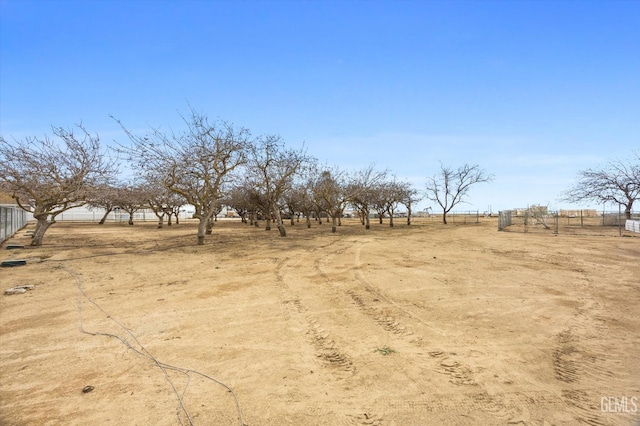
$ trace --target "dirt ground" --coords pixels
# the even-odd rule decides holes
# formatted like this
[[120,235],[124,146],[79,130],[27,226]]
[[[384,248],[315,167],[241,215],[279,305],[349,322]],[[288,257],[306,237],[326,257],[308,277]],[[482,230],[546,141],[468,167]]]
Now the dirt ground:
[[498,232],[496,219],[482,219],[480,224],[398,223],[394,229],[376,224],[367,232],[353,220],[332,234],[327,224],[289,227],[287,238],[236,222],[218,222],[203,246],[196,246],[194,223],[156,229],[153,224],[56,224],[46,233],[43,247],[4,251],[6,243],[29,244],[23,231],[1,246],[0,259],[27,259],[27,266],[0,268],[0,290],[30,283],[36,287],[24,294],[0,295],[0,425],[252,425],[632,425],[640,423],[640,235],[551,235]]

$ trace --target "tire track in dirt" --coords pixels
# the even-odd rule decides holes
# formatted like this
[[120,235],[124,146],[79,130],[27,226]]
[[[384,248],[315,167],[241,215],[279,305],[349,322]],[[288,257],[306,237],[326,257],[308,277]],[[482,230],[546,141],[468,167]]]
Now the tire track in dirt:
[[[366,243],[356,246],[354,257],[354,271],[356,279],[365,289],[368,295],[360,294],[353,290],[349,292],[358,307],[373,318],[383,329],[401,336],[412,336],[409,342],[418,347],[422,347],[425,337],[417,336],[404,324],[397,318],[402,317],[408,321],[424,325],[441,336],[446,336],[446,332],[424,320],[389,297],[367,280],[362,270],[361,252]],[[477,386],[478,384],[474,378],[474,373],[470,367],[456,360],[445,356],[439,362],[434,371],[449,376],[449,381],[456,385],[462,385]],[[387,303],[388,308],[396,311],[395,316],[387,315],[381,310],[373,307],[371,301],[382,300]],[[445,354],[437,348],[429,352],[430,358],[440,358]]]
[[443,330],[424,320],[411,311],[405,308],[387,296],[380,290],[374,287],[366,278],[362,270],[361,254],[363,246],[367,243],[362,243],[356,248],[354,260],[355,277],[372,296],[377,300],[382,300],[401,313],[401,315],[408,317],[412,320],[417,322],[429,328],[441,336],[445,336],[447,333]]
[[[404,324],[398,319],[399,315],[390,315],[389,311],[396,307],[396,304],[385,296],[374,292],[369,292],[369,294],[365,294],[353,288],[349,288],[345,286],[338,286],[332,278],[323,270],[321,265],[322,261],[332,255],[343,255],[350,247],[340,247],[332,253],[325,253],[321,256],[315,258],[313,267],[316,272],[332,291],[335,298],[344,302],[346,296],[349,303],[355,306],[385,331],[398,337],[408,337],[413,339],[414,333]],[[374,306],[382,301],[386,302],[385,308]],[[417,346],[421,343],[416,340]],[[344,242],[348,244],[351,242]]]
[[[438,412],[444,418],[459,422],[461,413],[473,411],[477,412],[475,419],[503,424],[532,424],[530,408],[535,411],[542,406],[554,406],[553,411],[564,410],[574,406],[579,414],[575,417],[585,424],[596,425],[604,424],[598,416],[600,407],[593,407],[595,399],[588,399],[589,391],[578,389],[569,389],[560,395],[543,392],[536,394],[517,392],[496,395],[476,380],[474,370],[466,364],[460,356],[434,348],[425,354],[413,354],[424,361],[423,367],[447,376],[449,382],[472,393],[439,396],[433,395],[433,385],[408,372],[403,356],[397,356],[393,369],[403,373],[407,378],[425,397],[425,402],[419,398],[408,400],[401,411],[407,409],[407,416]],[[353,306],[393,340],[399,339],[424,350],[425,340],[418,332],[426,324],[429,330],[438,330],[440,335],[447,336],[445,332],[432,326],[367,280],[361,265],[361,252],[366,243],[353,247],[353,241],[341,241],[336,247],[336,241],[329,245],[334,248],[328,253],[327,246],[310,249],[305,259],[312,258],[312,268],[322,285],[313,287],[315,293],[337,309],[349,304]],[[574,345],[575,330],[570,330],[559,338],[560,345],[554,351],[554,365],[557,376],[570,385],[577,382],[578,371],[588,369],[593,375],[602,374],[602,369],[597,364],[601,358],[600,354],[591,353],[590,358],[574,359],[582,348]],[[294,314],[301,315],[307,326],[307,332],[316,348],[316,353],[327,365],[344,366],[346,360],[330,352],[336,345],[331,333],[323,328],[301,301],[287,286],[287,294],[283,298]],[[385,399],[376,401],[376,410],[365,410],[349,416],[344,420],[346,425],[384,424],[384,414],[393,411],[394,403]],[[332,262],[332,256],[349,256],[353,249],[353,272],[356,281],[337,279],[326,271],[326,265],[334,264],[340,267],[344,266],[344,262]],[[300,260],[293,261],[287,257],[280,265],[279,273],[283,280],[283,268],[300,273]],[[585,315],[588,311],[584,305],[576,314]],[[454,411],[448,414],[437,407],[449,407]],[[590,360],[592,367],[581,365]],[[538,421],[545,415],[537,413]]]
[[[372,285],[368,283],[359,269],[359,261],[357,257],[355,272],[356,282],[365,287],[365,292],[353,287],[349,288],[337,284],[322,268],[322,262],[332,255],[344,255],[353,245],[346,247],[340,247],[332,253],[325,253],[315,258],[313,266],[316,272],[339,299],[343,299],[348,296],[351,304],[356,306],[360,312],[370,319],[390,337],[396,339],[408,340],[414,347],[423,349],[423,337],[415,335],[413,331],[401,321],[415,321],[428,325],[425,321],[400,306],[384,294],[374,289]],[[472,370],[468,367],[457,361],[451,359],[441,350],[432,350],[423,359],[427,365],[432,365],[431,369],[438,373],[447,375],[451,383],[460,386],[479,386],[474,379]],[[398,356],[394,370],[403,372],[406,377],[423,395],[432,394],[433,390],[432,384],[421,377],[416,377],[407,371],[406,363]],[[379,417],[372,413],[368,413],[350,417],[355,422],[347,424],[382,424],[384,417]],[[521,413],[527,411],[524,406],[519,410],[513,407],[508,411],[494,410],[493,417],[498,417],[502,420],[514,418],[513,413]],[[495,401],[494,406],[503,406],[503,402]],[[355,251],[358,257],[362,245]],[[384,303],[384,307],[374,305]],[[460,411],[467,411],[466,407]],[[489,397],[484,396],[484,401]],[[423,407],[419,404],[415,407]]]
[[[322,277],[323,281],[329,285],[333,290],[337,297],[342,298],[344,294],[349,297],[351,303],[354,304],[377,324],[388,332],[398,336],[410,336],[414,334],[408,327],[400,322],[395,316],[391,316],[388,312],[374,305],[383,300],[387,305],[391,306],[396,305],[385,296],[370,290],[368,294],[364,294],[355,289],[338,288],[333,280],[327,273],[323,271],[321,264],[323,259],[328,258],[331,254],[325,253],[320,257],[316,257],[314,261],[314,268],[318,276]],[[332,253],[335,255],[343,255],[348,248],[341,248]]]
[[[386,331],[399,336],[409,336],[414,334],[403,325],[394,317],[385,315],[381,310],[373,307],[371,303],[364,297],[360,295],[355,291],[351,290],[345,290],[346,294],[348,294],[359,309],[363,311],[369,316]],[[375,302],[378,299],[374,299]]]
[[600,401],[602,390],[593,389],[586,383],[597,383],[610,382],[618,376],[613,370],[616,362],[615,354],[610,353],[604,345],[590,342],[607,342],[611,330],[604,326],[604,308],[601,302],[595,301],[591,279],[583,269],[573,269],[581,274],[580,281],[590,286],[585,291],[581,288],[572,319],[563,330],[555,336],[556,342],[552,354],[555,378],[566,386],[562,391],[562,396],[567,405],[575,408],[578,421],[594,426],[613,424],[624,424],[625,419],[614,417],[605,417],[601,410]]
[[[281,300],[287,311],[286,319],[292,321],[305,330],[309,343],[313,346],[317,363],[333,376],[340,380],[345,380],[355,375],[357,370],[353,360],[338,347],[330,331],[327,331],[314,315],[305,305],[297,294],[287,283],[285,277],[285,269],[299,271],[301,263],[304,259],[293,260],[287,257],[277,261],[275,270],[276,276],[275,280]],[[339,424],[347,426],[379,426],[384,424],[384,419],[370,410],[366,410],[359,414],[342,416],[336,416],[340,420]],[[316,257],[313,262],[313,268],[326,282],[330,281],[329,277],[317,266],[328,254],[323,253],[320,257]],[[329,247],[333,246],[339,241],[335,240],[328,244],[309,250],[305,259],[311,257],[318,251],[322,252]],[[335,300],[337,293],[334,287],[330,286],[331,293],[329,297]],[[337,254],[341,253],[345,249],[337,249]],[[326,415],[327,411],[323,409],[321,414]]]
[[275,284],[277,288],[285,320],[292,321],[300,328],[306,331],[307,339],[314,348],[317,360],[321,366],[329,368],[335,372],[343,372],[351,375],[355,373],[355,367],[349,356],[339,349],[329,333],[323,328],[309,311],[301,300],[288,285],[284,279],[283,268],[290,258],[286,257],[281,259],[276,259],[275,276]]
[[566,404],[575,408],[578,421],[593,426],[599,426],[611,423],[603,420],[599,404],[599,395],[592,389],[587,389],[582,385],[583,379],[589,376],[596,380],[614,377],[614,374],[603,365],[604,358],[594,354],[582,341],[582,336],[586,332],[588,319],[577,311],[578,321],[556,335],[556,345],[552,353],[554,371],[556,379],[564,384],[565,388],[561,392]]
[[[385,330],[401,337],[411,336],[410,343],[418,347],[422,347],[426,339],[421,336],[416,336],[410,327],[416,329],[423,325],[440,336],[447,336],[446,332],[421,318],[416,314],[395,301],[367,280],[362,269],[361,253],[366,243],[362,243],[356,247],[354,255],[354,276],[367,293],[351,290],[347,292],[358,307],[370,316]],[[474,408],[490,415],[490,418],[499,419],[499,423],[520,424],[527,424],[530,416],[527,405],[530,401],[523,401],[516,399],[507,400],[499,395],[490,395],[475,379],[475,374],[471,368],[456,357],[450,357],[441,350],[435,349],[428,352],[429,357],[438,364],[432,369],[438,373],[448,376],[449,382],[457,386],[464,386],[472,389],[479,387],[483,390],[479,393],[475,393],[472,397],[457,401],[460,406],[460,412],[464,412]],[[387,307],[395,311],[395,315],[386,315],[378,308],[374,308],[373,303],[381,300],[387,303]],[[406,326],[401,321],[405,321],[414,326]]]
[[[325,300],[335,310],[340,310],[343,306],[343,311],[351,315],[356,314],[360,311],[348,307],[353,305],[353,299],[345,299],[346,290],[339,285],[322,268],[322,263],[331,256],[342,256],[348,249],[349,241],[337,241],[309,250],[305,259],[313,258],[311,267],[314,273],[320,280],[323,285],[313,287],[319,293],[318,297]],[[324,329],[309,313],[305,318],[311,326],[310,332],[319,346],[318,356],[344,366],[355,374],[356,369],[351,360],[342,358],[340,353],[333,353],[332,350],[336,342],[329,336],[333,335]],[[384,425],[384,416],[372,409],[365,409],[356,414],[347,414],[340,423],[346,426],[363,425]],[[417,389],[424,393],[431,390],[426,384],[413,378],[406,370],[405,363],[399,360],[395,362],[394,370],[403,372],[407,379],[414,384]],[[395,335],[405,335],[401,328],[392,320],[388,318],[379,318],[379,324],[385,324],[387,331],[396,331]],[[287,265],[287,268],[300,273],[300,259],[292,264]],[[334,247],[331,252],[326,251],[328,247]],[[359,328],[358,333],[367,334]]]
[[[385,402],[391,412],[398,413],[426,412],[447,424],[499,424],[530,425],[547,424],[534,419],[529,409],[531,403],[538,409],[544,407],[544,411],[560,411],[566,407],[562,398],[545,392],[512,392],[492,394],[485,391],[461,393],[454,396],[447,394],[432,393],[419,400],[401,400],[389,398]],[[464,422],[460,419],[469,417]]]

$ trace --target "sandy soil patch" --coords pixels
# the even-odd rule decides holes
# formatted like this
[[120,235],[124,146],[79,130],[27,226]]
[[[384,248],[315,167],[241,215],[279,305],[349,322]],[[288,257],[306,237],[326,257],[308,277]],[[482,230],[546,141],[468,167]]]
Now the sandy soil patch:
[[[370,232],[348,220],[334,235],[328,226],[290,227],[287,239],[237,222],[219,222],[204,246],[196,246],[194,223],[157,229],[151,224],[55,224],[47,234],[43,247],[0,251],[0,260],[26,258],[27,266],[0,269],[0,289],[29,284],[37,286],[24,294],[0,297],[0,425],[177,425],[241,425],[286,425],[458,425],[477,424],[570,425],[630,425],[640,420],[640,373],[640,237],[548,235],[496,232],[497,222],[485,219],[479,224],[399,224],[393,229],[375,224]],[[21,233],[7,242],[28,244],[29,239]]]

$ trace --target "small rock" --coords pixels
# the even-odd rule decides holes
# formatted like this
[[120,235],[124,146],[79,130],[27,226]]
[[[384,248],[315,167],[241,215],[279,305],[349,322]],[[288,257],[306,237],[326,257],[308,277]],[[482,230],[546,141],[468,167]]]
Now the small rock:
[[35,285],[29,284],[28,285],[24,285],[13,287],[15,288],[29,290],[33,290],[35,289]]
[[94,386],[88,385],[89,386],[85,386],[82,390],[82,393],[88,393],[94,390]]

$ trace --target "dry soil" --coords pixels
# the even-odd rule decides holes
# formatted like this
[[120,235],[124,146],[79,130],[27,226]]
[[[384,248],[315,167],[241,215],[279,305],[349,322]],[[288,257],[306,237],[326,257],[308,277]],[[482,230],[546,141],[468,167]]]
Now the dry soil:
[[6,244],[29,244],[23,231],[1,246],[0,259],[27,259],[27,265],[0,269],[0,290],[21,285],[35,285],[34,289],[18,295],[0,295],[0,425],[29,425],[265,425],[633,425],[640,419],[640,236],[530,234],[498,231],[495,219],[482,219],[480,224],[442,224],[432,221],[394,227],[375,224],[368,232],[354,221],[344,223],[334,235],[327,224],[289,227],[287,238],[237,222],[218,222],[203,246],[195,246],[195,224],[189,223],[158,229],[153,225],[57,223],[46,234],[43,247],[4,251]]

